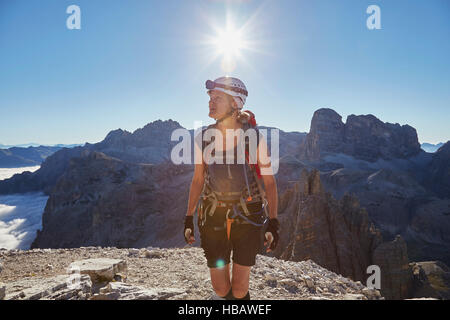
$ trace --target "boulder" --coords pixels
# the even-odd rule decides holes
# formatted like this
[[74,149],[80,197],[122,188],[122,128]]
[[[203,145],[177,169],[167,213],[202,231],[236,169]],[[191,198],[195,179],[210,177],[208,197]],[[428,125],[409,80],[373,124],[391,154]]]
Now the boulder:
[[[412,263],[413,267],[417,267],[419,272],[415,272],[419,275],[420,284],[425,284],[425,286],[420,286],[421,290],[423,287],[427,290],[420,295],[420,296],[433,297],[448,300],[450,300],[450,269],[447,265],[440,261],[425,261],[421,262],[416,262]],[[428,284],[433,290],[432,292],[429,288]],[[419,297],[417,293],[415,297]]]
[[348,293],[343,296],[343,300],[368,300],[366,296],[362,294],[354,294]]
[[150,289],[144,288],[121,282],[110,282],[107,286],[101,289],[99,294],[94,294],[89,300],[163,300],[180,295],[185,294],[185,290],[174,288],[158,288]]
[[5,300],[36,300],[40,299],[57,300],[85,300],[89,298],[91,294],[92,283],[88,275],[79,275],[75,283],[73,275],[58,275],[58,276],[46,278],[37,277],[27,278],[12,282],[6,284],[6,293]]
[[95,283],[107,282],[112,281],[117,273],[122,275],[127,273],[127,264],[125,260],[104,258],[98,258],[96,259],[88,259],[84,260],[76,261],[70,264],[69,269],[72,270],[78,270],[82,274],[86,274],[90,276],[92,283],[97,284]]

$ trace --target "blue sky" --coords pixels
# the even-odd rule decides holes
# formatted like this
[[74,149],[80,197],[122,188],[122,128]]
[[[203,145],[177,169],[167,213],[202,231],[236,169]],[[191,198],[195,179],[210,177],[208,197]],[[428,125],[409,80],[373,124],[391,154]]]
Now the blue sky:
[[[450,140],[450,2],[446,0],[332,0],[224,1],[168,0],[162,1],[88,0],[0,0],[0,144],[36,142],[44,144],[97,142],[102,140],[110,130],[121,128],[131,132],[157,119],[172,119],[191,129],[197,119],[211,124],[208,114],[208,97],[204,88],[204,81],[226,74],[240,78],[246,83],[249,93],[246,106],[256,113],[258,124],[277,127],[287,131],[309,131],[310,121],[315,110],[324,107],[334,108],[344,119],[351,114],[373,114],[383,121],[410,125],[417,129],[420,142],[435,143]],[[210,61],[216,50],[204,40],[216,35],[215,28],[224,28],[228,16],[237,28],[246,25],[244,37],[253,44],[251,50],[242,49],[234,71],[224,73],[220,58]],[[81,30],[69,30],[66,26],[66,7],[76,3],[81,9]],[[369,30],[366,26],[367,6],[377,4],[381,10],[381,30]]]

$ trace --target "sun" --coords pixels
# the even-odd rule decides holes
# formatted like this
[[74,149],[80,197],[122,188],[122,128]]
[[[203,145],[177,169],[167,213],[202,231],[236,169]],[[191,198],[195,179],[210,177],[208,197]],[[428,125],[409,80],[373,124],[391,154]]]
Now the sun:
[[224,30],[216,29],[216,35],[212,40],[212,44],[215,48],[216,52],[216,56],[222,56],[221,64],[222,70],[226,72],[232,72],[236,67],[236,63],[238,59],[242,58],[241,51],[246,48],[246,43],[244,39],[242,34],[242,30],[238,30],[231,25],[228,25]]
[[227,74],[234,72],[239,67],[245,65],[252,68],[248,54],[258,54],[262,53],[261,48],[262,43],[254,36],[260,36],[263,32],[264,27],[258,24],[258,16],[260,11],[259,9],[242,24],[234,24],[235,20],[231,12],[227,12],[225,24],[221,24],[213,17],[205,17],[205,24],[209,28],[207,34],[204,34],[200,43],[205,46],[205,59],[202,61],[205,68],[214,62],[219,60],[221,64],[221,69]]
[[216,39],[212,41],[217,50],[217,54],[222,55],[225,59],[229,59],[236,58],[241,55],[241,51],[245,46],[245,42],[242,36],[240,31],[231,26],[224,30],[218,30]]

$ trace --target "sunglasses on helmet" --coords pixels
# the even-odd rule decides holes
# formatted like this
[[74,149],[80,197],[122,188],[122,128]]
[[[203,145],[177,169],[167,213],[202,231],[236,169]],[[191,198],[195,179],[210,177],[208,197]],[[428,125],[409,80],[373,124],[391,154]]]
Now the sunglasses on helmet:
[[243,94],[246,96],[248,96],[248,94],[247,90],[235,87],[217,83],[213,81],[209,80],[207,80],[205,86],[206,84],[206,89],[211,90],[217,87]]

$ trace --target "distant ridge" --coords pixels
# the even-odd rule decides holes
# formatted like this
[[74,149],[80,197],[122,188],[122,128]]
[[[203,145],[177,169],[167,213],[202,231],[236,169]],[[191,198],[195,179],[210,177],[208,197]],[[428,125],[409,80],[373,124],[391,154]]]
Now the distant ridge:
[[53,146],[42,146],[14,147],[6,148],[4,149],[0,148],[0,168],[13,168],[26,167],[40,165],[47,157],[60,150],[64,148],[73,148],[73,146],[79,146],[77,145],[66,145],[61,144]]
[[67,147],[69,148],[78,146],[82,146],[84,144],[62,144],[46,145],[32,142],[30,143],[21,144],[13,145],[5,145],[0,143],[0,149],[6,149],[14,147],[28,148],[29,147],[37,147],[41,146],[50,147]]
[[445,143],[441,142],[437,144],[426,143],[422,143],[421,146],[422,149],[427,152],[432,153],[436,152],[439,148],[443,146],[444,144]]

